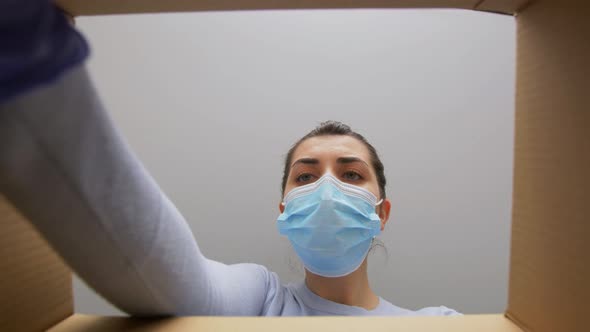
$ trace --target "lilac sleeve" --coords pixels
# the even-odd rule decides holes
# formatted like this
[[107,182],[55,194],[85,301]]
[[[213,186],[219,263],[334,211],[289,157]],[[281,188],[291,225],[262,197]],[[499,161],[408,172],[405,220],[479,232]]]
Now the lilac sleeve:
[[[2,91],[0,102],[0,190],[34,225],[77,274],[102,296],[125,312],[139,316],[180,315],[261,315],[277,277],[261,265],[249,264],[227,265],[209,260],[203,256],[185,220],[133,154],[104,109],[81,62],[86,48],[83,38],[70,27],[58,24],[60,29],[21,35],[31,40],[15,43],[12,52],[3,46],[0,52],[0,75]],[[31,8],[17,8],[16,1],[10,0],[0,6],[0,42],[10,39],[10,30],[19,35],[18,28],[32,18],[26,14],[55,16],[55,10],[44,1],[21,1]],[[17,61],[16,56],[35,57],[31,52],[42,52],[41,61]],[[8,16],[6,3],[14,5],[14,16]],[[62,54],[64,45],[71,47]]]

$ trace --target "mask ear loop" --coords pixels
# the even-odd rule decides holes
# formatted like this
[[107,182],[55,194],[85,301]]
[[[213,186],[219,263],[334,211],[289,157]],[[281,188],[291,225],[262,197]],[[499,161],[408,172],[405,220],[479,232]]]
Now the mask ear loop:
[[[378,201],[375,205],[375,207],[376,207],[383,203],[384,199],[382,197],[382,199]],[[372,246],[374,241],[376,237],[377,236],[373,236],[371,246]]]

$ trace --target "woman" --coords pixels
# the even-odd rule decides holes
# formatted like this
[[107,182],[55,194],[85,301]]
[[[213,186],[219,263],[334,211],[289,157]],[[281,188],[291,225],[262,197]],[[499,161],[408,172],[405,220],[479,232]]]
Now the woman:
[[73,269],[94,289],[123,311],[136,316],[177,315],[250,315],[273,316],[314,315],[450,315],[457,312],[442,306],[413,311],[398,307],[377,296],[370,288],[367,276],[367,255],[374,237],[386,227],[391,205],[385,194],[385,179],[382,165],[374,148],[361,136],[342,123],[326,122],[301,139],[288,153],[283,180],[283,198],[277,223],[280,233],[288,237],[306,268],[305,281],[282,286],[277,275],[259,264],[227,265],[208,259],[202,255],[186,222],[134,156],[114,127],[99,101],[82,64],[88,53],[86,42],[47,0],[0,1],[0,84],[0,190],[26,215]]

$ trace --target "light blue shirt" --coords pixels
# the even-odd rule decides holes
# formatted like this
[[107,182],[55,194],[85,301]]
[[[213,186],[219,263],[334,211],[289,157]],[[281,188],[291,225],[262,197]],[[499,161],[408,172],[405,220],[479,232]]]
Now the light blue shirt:
[[376,308],[369,310],[359,307],[346,305],[327,300],[315,294],[309,290],[304,281],[284,286],[283,292],[285,293],[284,306],[281,316],[330,316],[334,315],[351,316],[427,316],[432,315],[437,316],[458,314],[457,312],[444,306],[434,307],[429,307],[414,311],[402,308],[394,305],[383,298],[379,297],[379,303]]

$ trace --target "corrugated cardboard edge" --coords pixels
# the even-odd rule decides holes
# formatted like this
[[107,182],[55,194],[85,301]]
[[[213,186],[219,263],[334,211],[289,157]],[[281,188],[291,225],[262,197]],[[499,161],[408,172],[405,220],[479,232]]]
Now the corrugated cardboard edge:
[[491,12],[505,14],[515,14],[519,12],[529,5],[533,0],[480,0],[478,4],[475,6],[475,10]]
[[50,248],[46,242],[22,215],[0,193],[0,331],[34,331],[47,329],[73,314],[73,301],[71,272],[58,255]]
[[216,331],[255,331],[259,332],[272,331],[290,332],[313,331],[331,332],[354,331],[388,332],[395,331],[421,332],[426,331],[451,332],[523,332],[516,325],[502,315],[477,315],[446,317],[282,317],[278,318],[248,317],[183,317],[154,320],[146,320],[117,317],[104,317],[75,314],[53,328],[48,332],[60,332],[83,331],[91,332],[108,331],[112,332],[133,330],[135,332],[148,331],[152,332],[197,331],[203,332]]
[[285,9],[331,9],[374,8],[447,8],[479,10],[507,14],[513,14],[528,0],[386,0],[293,0],[289,1],[265,0],[202,0],[198,1],[188,0],[103,0],[99,1],[77,0],[57,0],[56,3],[65,11],[74,16],[120,14],[202,11],[264,10]]
[[542,332],[567,331],[588,331],[588,318],[590,314],[590,71],[590,2],[579,0],[539,0],[527,7],[517,18],[517,67],[515,157],[509,300],[507,316],[528,331]]

